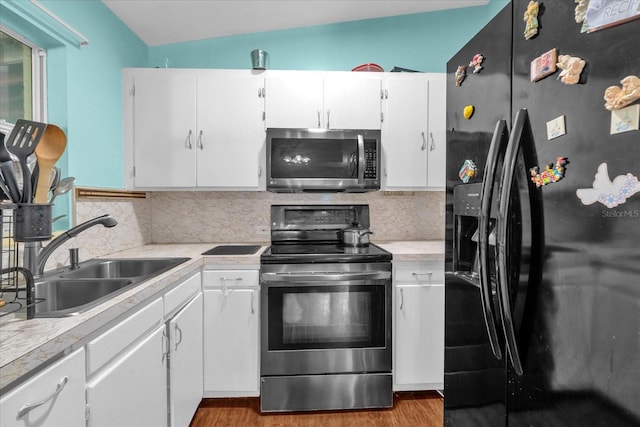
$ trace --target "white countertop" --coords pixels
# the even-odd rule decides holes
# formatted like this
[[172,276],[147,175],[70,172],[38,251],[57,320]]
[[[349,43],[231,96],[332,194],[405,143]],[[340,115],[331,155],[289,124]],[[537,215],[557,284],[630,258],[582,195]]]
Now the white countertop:
[[[137,305],[156,295],[161,295],[168,287],[177,283],[198,271],[204,266],[210,265],[216,268],[233,268],[244,267],[257,270],[260,265],[260,256],[270,243],[261,243],[243,243],[263,246],[256,254],[236,256],[202,256],[202,252],[219,245],[240,243],[176,244],[148,245],[111,254],[104,258],[188,257],[192,259],[169,271],[145,281],[121,294],[79,315],[61,318],[42,318],[27,320],[17,318],[10,320],[0,318],[0,390],[4,387],[40,365],[54,359],[83,345],[89,337],[107,323],[115,319]],[[444,260],[444,241],[395,241],[393,242],[372,242],[392,253],[394,261]]]

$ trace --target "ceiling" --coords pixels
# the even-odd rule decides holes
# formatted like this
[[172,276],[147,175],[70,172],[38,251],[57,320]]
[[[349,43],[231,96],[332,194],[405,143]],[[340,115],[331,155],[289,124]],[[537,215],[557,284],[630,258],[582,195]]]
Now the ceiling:
[[486,5],[489,0],[102,0],[106,5],[139,37],[149,46],[153,46],[227,36],[360,20],[482,5]]

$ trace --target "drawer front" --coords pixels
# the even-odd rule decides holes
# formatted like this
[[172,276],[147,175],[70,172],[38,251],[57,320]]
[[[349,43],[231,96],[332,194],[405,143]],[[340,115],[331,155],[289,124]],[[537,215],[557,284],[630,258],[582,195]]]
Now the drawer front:
[[185,304],[195,295],[201,290],[201,276],[199,272],[193,276],[187,279],[171,290],[164,295],[164,314],[166,316]]
[[83,349],[79,349],[15,388],[0,398],[0,426],[30,426],[35,425],[46,426],[85,427],[85,354]]
[[258,287],[259,283],[259,270],[205,270],[203,274],[203,283],[204,287],[210,288],[212,287],[219,288]]
[[87,344],[87,371],[89,375],[93,373],[117,355],[143,335],[161,322],[163,318],[163,305],[162,298],[159,298],[144,308],[121,322],[102,335]]
[[402,262],[394,263],[394,281],[403,282],[407,282],[423,284],[430,284],[444,283],[444,261],[425,261],[421,262]]

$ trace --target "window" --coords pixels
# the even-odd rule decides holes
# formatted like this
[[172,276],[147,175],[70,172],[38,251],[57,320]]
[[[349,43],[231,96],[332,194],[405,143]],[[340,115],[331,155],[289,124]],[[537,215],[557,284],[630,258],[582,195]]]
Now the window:
[[45,98],[44,85],[45,57],[44,50],[2,27],[0,31],[0,121],[14,123],[21,118],[30,120],[43,121],[45,114]]

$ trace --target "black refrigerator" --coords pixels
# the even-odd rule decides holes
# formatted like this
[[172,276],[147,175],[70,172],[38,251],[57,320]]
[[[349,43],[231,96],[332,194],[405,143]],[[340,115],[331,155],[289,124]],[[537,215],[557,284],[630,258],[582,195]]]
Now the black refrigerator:
[[[502,11],[447,63],[447,150],[444,426],[640,426],[640,183],[640,133],[637,129],[640,89],[640,20],[635,19],[640,12],[627,11],[628,21],[613,16],[624,8],[639,7],[640,1],[592,0],[587,8],[584,1],[539,1],[537,18],[528,13],[537,6],[526,0],[509,2]],[[577,23],[587,10],[587,23]]]

